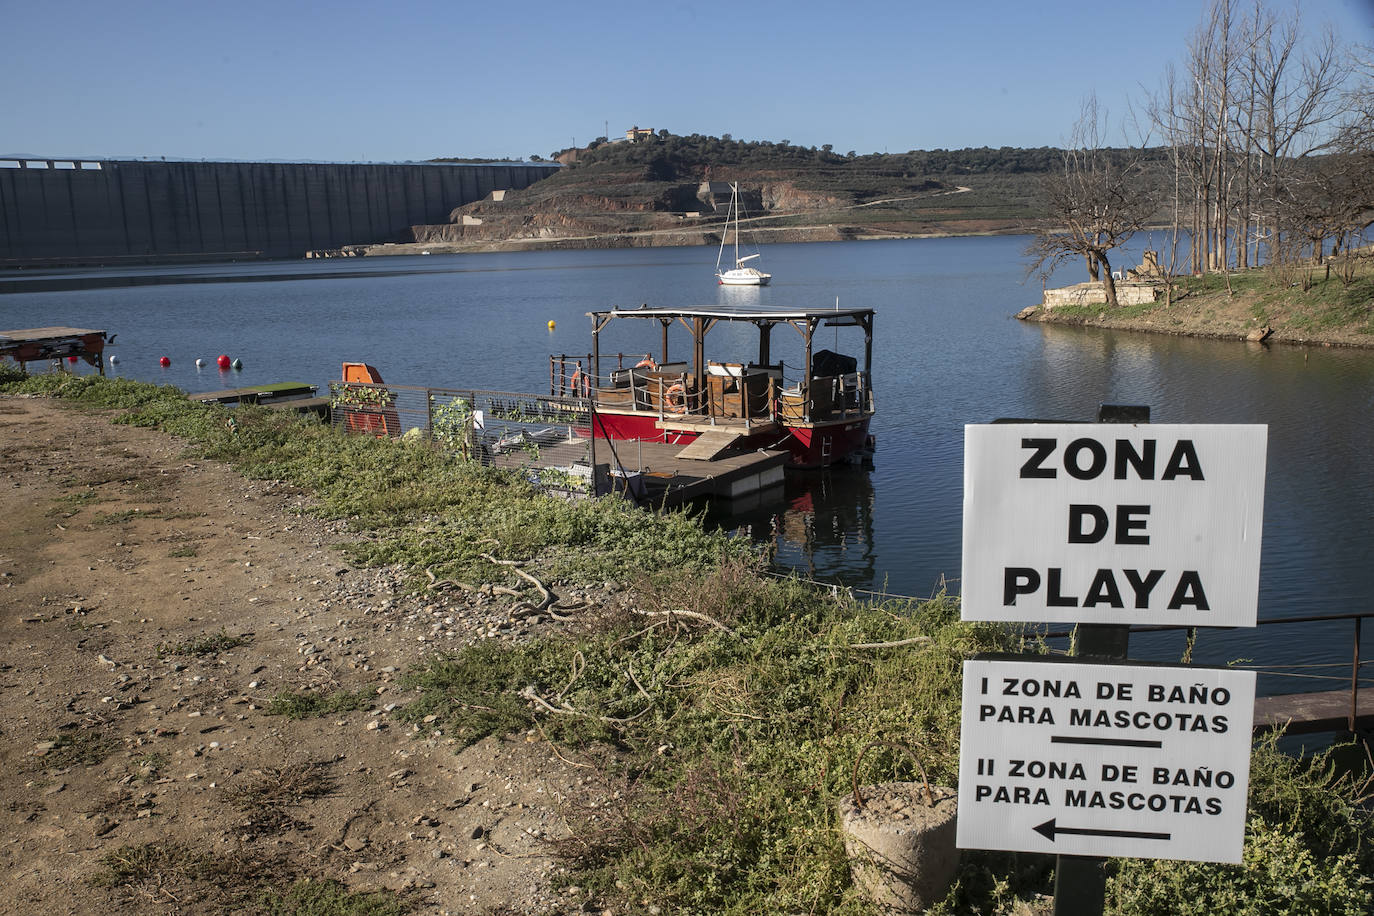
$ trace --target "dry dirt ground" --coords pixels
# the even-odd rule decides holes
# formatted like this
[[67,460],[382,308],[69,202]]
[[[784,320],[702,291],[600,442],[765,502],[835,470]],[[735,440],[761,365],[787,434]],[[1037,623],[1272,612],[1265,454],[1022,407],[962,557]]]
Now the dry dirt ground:
[[[46,399],[0,397],[0,889],[0,914],[211,913],[237,909],[232,896],[263,881],[282,889],[301,877],[342,880],[349,888],[402,890],[420,913],[563,913],[599,909],[575,888],[559,890],[547,840],[566,835],[565,812],[591,795],[594,768],[557,752],[534,733],[459,750],[443,732],[401,724],[389,712],[403,697],[394,682],[407,665],[432,651],[475,638],[510,635],[494,618],[474,618],[442,597],[404,594],[397,571],[352,569],[331,546],[348,537],[342,528],[298,513],[306,499],[285,485],[247,481],[222,465],[187,458],[180,443],[159,433],[119,425]],[[367,685],[385,689],[369,709],[296,721],[264,709],[280,691],[358,689]]]

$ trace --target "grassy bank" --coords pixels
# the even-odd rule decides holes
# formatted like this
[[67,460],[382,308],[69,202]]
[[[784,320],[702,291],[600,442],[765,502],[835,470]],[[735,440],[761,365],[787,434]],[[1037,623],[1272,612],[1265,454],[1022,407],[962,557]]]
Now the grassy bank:
[[1124,306],[1109,310],[1104,306],[1059,306],[1049,310],[1039,309],[1030,317],[1037,321],[1225,339],[1244,340],[1254,332],[1268,328],[1268,341],[1294,344],[1374,347],[1374,266],[1364,261],[1347,270],[1338,263],[1333,267],[1252,270],[1243,272],[1177,278],[1170,300],[1162,289],[1156,303]]
[[[636,600],[614,612],[595,605],[557,608],[560,626],[518,646],[488,642],[428,659],[407,673],[407,719],[438,724],[461,743],[519,733],[585,765],[602,788],[597,805],[572,814],[576,829],[559,850],[570,867],[569,877],[618,912],[874,912],[852,888],[833,813],[863,749],[889,741],[917,753],[933,780],[951,786],[957,778],[960,662],[974,651],[1038,649],[1019,629],[959,622],[956,599],[868,602],[769,575],[748,543],[706,529],[692,515],[646,513],[614,500],[570,504],[545,496],[518,478],[456,461],[420,443],[343,437],[328,427],[267,410],[217,408],[193,404],[175,389],[90,377],[45,376],[5,384],[0,392],[46,393],[80,406],[117,409],[113,421],[153,427],[184,438],[196,455],[228,461],[249,476],[287,480],[315,496],[315,511],[366,534],[346,549],[360,563],[397,563],[411,570],[417,590],[436,578],[500,585],[536,598],[527,579],[482,555],[524,563],[519,569],[547,583],[591,588],[613,581],[631,588]],[[1266,744],[1254,752],[1247,862],[1240,867],[1121,861],[1113,864],[1112,907],[1120,913],[1288,912],[1357,913],[1374,908],[1374,835],[1361,786],[1320,764],[1293,762]],[[971,852],[941,913],[1024,911],[1051,888],[1052,859]],[[863,782],[916,778],[908,755],[882,746],[863,756]],[[308,715],[283,698],[278,713]]]

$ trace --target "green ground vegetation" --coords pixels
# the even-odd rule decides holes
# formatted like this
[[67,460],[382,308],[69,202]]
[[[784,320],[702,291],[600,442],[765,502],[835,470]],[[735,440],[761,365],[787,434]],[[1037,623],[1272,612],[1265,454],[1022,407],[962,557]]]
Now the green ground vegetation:
[[279,715],[292,719],[315,718],[371,708],[378,693],[375,687],[365,687],[357,690],[315,691],[282,691],[272,697],[266,707],[268,715]]
[[[664,912],[872,914],[852,886],[836,823],[836,802],[848,791],[862,753],[864,782],[914,779],[913,751],[935,782],[952,786],[957,777],[961,661],[974,652],[998,650],[1045,651],[1033,635],[1006,626],[960,622],[956,598],[941,594],[926,601],[866,600],[769,574],[755,550],[683,513],[647,513],[614,500],[565,502],[540,493],[522,479],[449,458],[423,443],[344,436],[328,427],[253,407],[234,411],[193,404],[176,390],[94,377],[42,376],[0,388],[53,395],[92,407],[119,409],[114,421],[149,426],[183,437],[198,454],[231,462],[247,475],[287,480],[313,493],[316,513],[348,521],[363,537],[346,549],[360,562],[404,564],[420,589],[434,576],[524,586],[482,553],[523,562],[546,581],[591,585],[636,574],[636,606],[616,611],[584,608],[563,629],[518,645],[484,644],[427,659],[405,675],[414,698],[398,712],[465,742],[516,733],[552,742],[559,753],[593,761],[604,790],[560,848],[574,881],[620,912],[659,906]],[[1259,746],[1253,756],[1246,861],[1239,866],[1133,861],[1112,863],[1111,913],[1366,913],[1374,909],[1374,839],[1365,762],[1346,769],[1280,755],[1270,743]],[[1051,887],[1052,859],[1027,855],[968,853],[955,888],[936,913],[1025,912]],[[204,870],[193,855],[158,867]],[[291,715],[303,702],[287,696],[275,711]],[[306,890],[276,895],[283,908]],[[128,886],[143,880],[132,874],[110,876]],[[125,856],[137,865],[152,853]]]
[[1156,324],[1187,332],[1189,323],[1224,313],[1248,320],[1250,326],[1268,326],[1316,339],[1337,334],[1374,342],[1374,261],[1362,255],[1349,264],[1338,260],[1334,266],[1269,267],[1229,273],[1214,272],[1196,276],[1176,277],[1169,300],[1162,295],[1153,303],[1126,305],[1107,311],[1104,305],[1056,306],[1051,313],[1056,320],[1090,321],[1104,315],[1112,320],[1153,318]]
[[184,912],[185,901],[194,900],[197,913],[242,916],[401,916],[414,910],[418,902],[387,891],[353,892],[334,879],[292,878],[275,859],[234,854],[205,854],[175,842],[120,846],[103,857],[100,868],[90,878],[91,884],[112,891],[140,911],[152,905],[156,912]]

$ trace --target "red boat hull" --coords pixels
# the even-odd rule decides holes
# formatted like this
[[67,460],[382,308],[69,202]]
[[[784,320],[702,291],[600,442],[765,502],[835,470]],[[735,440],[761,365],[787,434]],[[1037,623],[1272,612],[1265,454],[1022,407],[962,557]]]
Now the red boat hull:
[[[790,454],[788,466],[799,469],[823,467],[844,462],[870,448],[869,429],[870,415],[847,419],[785,427],[744,437],[736,443],[736,447],[747,450],[763,449],[784,450]],[[659,417],[655,414],[604,412],[597,411],[596,416],[597,435],[616,440],[663,442],[687,446],[701,434],[696,431],[659,429]]]

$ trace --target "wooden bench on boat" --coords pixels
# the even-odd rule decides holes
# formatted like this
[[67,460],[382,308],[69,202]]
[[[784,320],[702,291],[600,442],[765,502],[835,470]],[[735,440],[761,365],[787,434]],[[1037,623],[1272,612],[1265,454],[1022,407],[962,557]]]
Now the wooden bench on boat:
[[781,366],[775,367],[746,366],[739,363],[722,363],[710,362],[707,368],[708,395],[705,404],[709,416],[729,418],[749,418],[769,415],[769,408],[774,398],[775,378],[781,378]]

